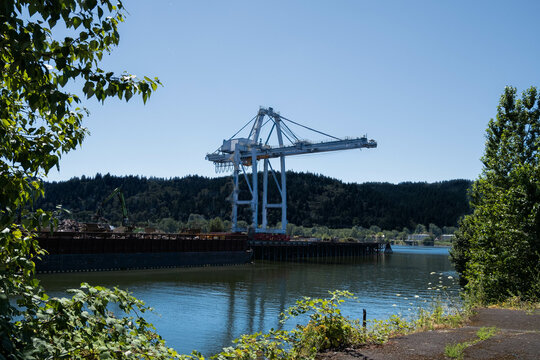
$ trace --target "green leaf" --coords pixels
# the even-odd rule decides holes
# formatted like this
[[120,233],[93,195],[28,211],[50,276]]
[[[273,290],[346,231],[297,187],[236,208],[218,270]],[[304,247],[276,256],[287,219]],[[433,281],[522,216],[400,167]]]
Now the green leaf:
[[77,16],[74,16],[72,19],[72,23],[75,29],[77,29],[80,25],[82,22],[81,18]]

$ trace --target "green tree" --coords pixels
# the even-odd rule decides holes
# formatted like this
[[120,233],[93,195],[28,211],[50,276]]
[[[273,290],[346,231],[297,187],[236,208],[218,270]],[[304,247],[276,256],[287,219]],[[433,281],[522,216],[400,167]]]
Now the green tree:
[[403,231],[399,233],[398,238],[400,240],[406,240],[409,234],[409,232],[407,231]]
[[296,227],[295,225],[291,223],[287,223],[286,230],[286,234],[290,236],[292,236],[294,235],[294,231]]
[[428,227],[428,229],[429,233],[433,234],[436,237],[440,237],[438,236],[442,235],[442,230],[436,225],[432,223],[430,223]]
[[222,219],[218,217],[214,217],[216,218],[211,219],[208,224],[209,230],[211,232],[223,232],[225,229],[225,227]]
[[449,227],[445,226],[442,228],[443,234],[454,234],[457,230],[457,228],[452,226],[453,227]]
[[197,214],[190,214],[188,218],[187,225],[190,230],[194,230],[199,231],[206,232],[208,228],[208,222],[204,217],[203,215]]
[[168,233],[174,233],[178,232],[179,228],[178,222],[175,220],[171,218],[164,218],[159,221],[157,226],[159,229]]
[[427,232],[427,231],[426,227],[422,224],[418,224],[415,229],[414,232],[416,234],[423,234]]
[[[40,177],[47,175],[50,169],[59,164],[60,157],[80,145],[86,134],[81,122],[87,110],[80,107],[81,97],[94,98],[102,102],[109,97],[130,98],[137,93],[145,102],[160,82],[145,77],[141,80],[126,73],[119,75],[100,69],[99,62],[119,41],[118,24],[124,20],[124,7],[108,0],[55,0],[40,1],[20,0],[2,0],[0,9],[0,157],[0,359],[53,359],[144,358],[155,359],[180,358],[178,354],[165,346],[163,341],[138,314],[147,310],[143,303],[121,290],[113,290],[85,285],[74,291],[71,299],[48,298],[34,276],[34,259],[43,253],[33,235],[34,230],[52,220],[52,214],[39,210],[31,211],[35,199],[43,193]],[[129,317],[112,317],[109,306],[118,306]],[[65,90],[68,83],[70,87],[82,86],[82,94],[75,94]]]
[[532,87],[523,93],[520,99],[516,96],[516,89],[508,86],[500,99],[496,118],[490,120],[487,130],[485,152],[482,159],[483,171],[470,190],[470,201],[473,213],[465,217],[461,222],[451,254],[452,258],[468,292],[479,301],[485,303],[497,302],[516,295],[526,300],[538,301],[540,297],[540,111],[540,97],[536,88]]

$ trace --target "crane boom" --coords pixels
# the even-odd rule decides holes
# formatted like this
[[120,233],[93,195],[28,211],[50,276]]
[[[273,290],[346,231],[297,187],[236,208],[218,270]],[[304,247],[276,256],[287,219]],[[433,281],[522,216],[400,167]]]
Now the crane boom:
[[103,207],[107,203],[116,196],[117,196],[121,206],[122,214],[122,226],[127,227],[131,226],[128,217],[128,212],[123,193],[121,187],[119,187],[114,189],[112,193],[100,203],[96,211],[94,217],[98,219],[102,218]]
[[[285,157],[288,156],[354,149],[371,148],[376,148],[378,143],[374,140],[368,140],[366,136],[349,139],[340,139],[300,124],[285,118],[270,108],[260,108],[257,114],[250,122],[254,121],[248,137],[240,137],[224,140],[222,146],[213,153],[206,155],[206,159],[213,162],[216,166],[216,171],[222,169],[229,169],[233,170],[234,189],[231,197],[232,207],[232,232],[248,230],[238,228],[237,223],[238,206],[250,204],[252,212],[252,227],[255,232],[272,233],[285,233],[287,224],[286,195],[286,180]],[[328,141],[316,142],[302,140],[292,132],[286,122],[299,126],[332,139]],[[262,223],[260,228],[258,222],[259,215],[257,169],[258,160],[264,161],[263,170]],[[281,229],[267,229],[267,210],[276,208],[281,210]],[[281,199],[281,203],[268,203],[268,175],[269,171],[271,172]],[[240,199],[239,181],[241,172],[243,173],[251,195],[251,199]],[[281,181],[279,181],[270,163],[270,159],[280,158],[281,176]],[[264,144],[261,137],[263,128],[268,122],[272,125]],[[273,146],[268,143],[273,133],[277,138],[278,144]],[[252,166],[251,182],[245,170],[245,166]],[[284,144],[284,139],[290,140],[288,144]],[[265,117],[269,118],[265,123]]]
[[[240,158],[245,166],[250,163],[252,156],[252,149],[255,149],[257,160],[272,158],[277,158],[283,156],[299,155],[306,154],[353,149],[364,148],[377,148],[377,143],[373,140],[369,140],[365,137],[360,138],[339,140],[316,143],[312,143],[305,141],[300,141],[290,146],[278,147],[270,147],[252,143],[247,146],[243,146],[240,150]],[[220,153],[207,154],[206,159],[215,163],[225,163],[234,161],[233,156],[230,155],[234,153],[226,148]]]

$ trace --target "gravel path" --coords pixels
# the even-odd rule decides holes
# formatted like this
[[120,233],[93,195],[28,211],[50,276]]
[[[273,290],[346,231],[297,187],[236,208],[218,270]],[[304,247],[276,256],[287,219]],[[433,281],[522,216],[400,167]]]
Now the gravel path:
[[478,310],[467,325],[461,328],[429,331],[393,338],[383,345],[379,346],[369,346],[356,349],[348,349],[338,352],[327,352],[319,355],[318,360],[351,360],[355,359],[376,360],[397,360],[448,359],[444,354],[446,345],[471,341],[477,339],[476,333],[480,327],[496,327],[498,331],[494,336],[469,347],[464,352],[464,359],[501,359],[540,360],[540,310],[533,313],[517,310],[483,308]]

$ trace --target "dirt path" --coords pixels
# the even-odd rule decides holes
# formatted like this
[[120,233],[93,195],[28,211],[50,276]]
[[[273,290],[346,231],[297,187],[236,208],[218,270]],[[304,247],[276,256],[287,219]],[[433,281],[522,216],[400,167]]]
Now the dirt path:
[[371,346],[355,349],[347,349],[341,352],[327,352],[319,355],[318,360],[351,360],[360,359],[371,360],[448,359],[444,354],[446,345],[471,341],[477,339],[476,332],[483,327],[497,327],[497,333],[492,337],[484,341],[479,342],[465,349],[463,359],[505,359],[536,360],[540,359],[540,310],[533,314],[518,310],[496,309],[479,309],[466,326],[456,329],[437,330],[413,334],[394,338],[384,345],[380,346]]

